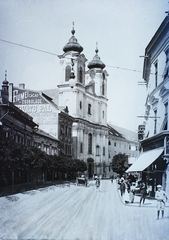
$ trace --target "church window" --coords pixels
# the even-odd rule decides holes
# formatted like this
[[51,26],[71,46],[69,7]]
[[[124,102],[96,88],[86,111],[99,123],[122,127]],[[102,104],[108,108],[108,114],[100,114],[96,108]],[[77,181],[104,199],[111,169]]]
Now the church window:
[[91,104],[88,104],[88,114],[92,115],[91,114]]
[[80,143],[80,153],[83,153],[83,143]]
[[103,147],[103,156],[105,156],[105,147]]
[[81,100],[79,105],[81,110],[82,108],[82,101]]
[[102,82],[102,95],[105,95],[105,88],[104,79]]
[[82,67],[80,67],[79,72],[79,82],[82,83],[83,83],[83,72]]
[[92,135],[93,134],[89,133],[88,138],[88,153],[91,154],[92,152]]
[[102,117],[104,118],[104,110],[102,113]]
[[65,75],[65,81],[69,81],[71,73],[71,68],[68,64],[68,66],[66,66]]
[[111,145],[111,141],[109,139],[108,145]]
[[100,149],[99,145],[96,145],[96,155],[99,156],[100,154]]

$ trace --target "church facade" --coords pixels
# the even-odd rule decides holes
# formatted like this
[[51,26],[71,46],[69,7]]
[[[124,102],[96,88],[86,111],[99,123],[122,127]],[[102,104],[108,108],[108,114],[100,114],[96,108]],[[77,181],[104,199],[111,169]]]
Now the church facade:
[[95,55],[92,61],[86,66],[87,59],[82,52],[84,50],[75,37],[74,27],[71,31],[72,35],[68,42],[63,49],[64,53],[60,57],[60,62],[64,71],[63,82],[58,85],[59,93],[59,106],[63,106],[68,108],[70,114],[74,119],[72,137],[73,135],[73,150],[72,154],[73,158],[77,158],[85,161],[88,166],[88,174],[91,178],[94,174],[109,177],[110,172],[110,168],[108,160],[108,138],[107,115],[107,79],[108,75],[105,69],[105,65],[100,59],[98,53],[98,49],[96,46]]

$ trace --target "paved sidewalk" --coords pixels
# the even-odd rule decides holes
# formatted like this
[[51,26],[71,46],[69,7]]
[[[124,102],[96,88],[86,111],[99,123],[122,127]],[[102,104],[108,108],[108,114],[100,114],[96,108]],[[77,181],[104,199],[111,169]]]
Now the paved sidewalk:
[[[119,194],[119,198],[120,197],[122,202],[127,206],[131,206],[140,207],[156,207],[157,203],[156,199],[152,197],[146,197],[144,205],[142,202],[141,206],[140,205],[140,196],[136,195],[135,194],[134,201],[133,203],[129,202],[130,203],[125,203],[124,199],[120,196],[120,192],[118,189]],[[165,207],[169,207],[169,200],[165,203]]]

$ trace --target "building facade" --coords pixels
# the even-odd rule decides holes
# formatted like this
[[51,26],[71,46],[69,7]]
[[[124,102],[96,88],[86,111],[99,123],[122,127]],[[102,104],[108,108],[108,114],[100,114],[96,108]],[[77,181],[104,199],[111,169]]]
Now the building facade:
[[58,85],[59,91],[59,106],[66,106],[69,110],[69,114],[74,118],[73,129],[73,157],[85,161],[88,165],[88,174],[90,178],[95,174],[107,177],[109,176],[108,147],[108,138],[107,115],[107,79],[108,75],[105,69],[105,65],[100,59],[98,55],[98,50],[96,47],[95,55],[92,61],[88,63],[88,68],[86,71],[86,62],[87,60],[84,54],[82,53],[83,49],[74,36],[75,32],[74,27],[71,31],[72,35],[68,42],[63,49],[64,53],[60,57],[61,68],[64,73],[63,82]]
[[5,137],[10,137],[16,141],[14,142],[21,144],[25,146],[33,146],[34,142],[34,131],[37,129],[38,125],[34,122],[32,117],[18,109],[14,104],[9,101],[9,83],[7,80],[7,71],[5,74],[5,80],[3,81],[2,88],[0,91],[0,125],[5,134],[4,133]]
[[146,183],[152,187],[152,192],[156,192],[156,186],[161,183],[163,187],[169,195],[169,146],[169,125],[168,112],[169,90],[169,14],[166,17],[147,46],[145,50],[145,54],[143,70],[143,78],[145,82],[147,91],[147,95],[145,105],[145,120],[140,142],[141,144],[142,153],[138,159],[139,164],[133,165],[129,171],[140,170],[142,171],[143,178],[146,182]]
[[[47,95],[48,91],[42,92],[44,91],[37,91],[26,89],[24,84],[20,84],[19,87],[13,86],[13,84],[10,84],[12,91],[12,95],[10,95],[11,101],[21,110],[29,114],[38,125],[40,130],[37,132],[35,137],[37,140],[37,133],[41,141],[41,149],[44,150],[46,149],[47,152],[52,153],[62,154],[68,156],[72,156],[72,129],[73,119],[68,113],[68,108],[59,108],[58,106],[49,95]],[[50,136],[52,141],[55,140],[55,146],[53,148],[51,144],[46,145],[43,139],[48,138]],[[59,91],[53,90],[54,94],[57,95]],[[41,137],[39,136],[41,132]],[[38,143],[39,145],[39,140]]]
[[38,124],[34,122],[34,121],[33,117],[26,113],[16,106],[15,105],[12,100],[11,97],[13,93],[13,87],[7,80],[7,73],[5,73],[5,80],[3,81],[2,88],[0,91],[0,124],[1,130],[3,130],[5,137],[11,137],[15,142],[24,146],[34,146],[39,148],[43,151],[50,155],[54,155],[54,154],[58,155],[60,150],[60,141],[48,133],[40,129]]
[[139,146],[137,133],[111,124],[108,124],[109,130],[109,138],[108,147],[109,163],[111,164],[113,159],[115,155],[121,154],[125,154],[128,158],[128,164],[130,165],[134,163],[138,157],[139,153]]

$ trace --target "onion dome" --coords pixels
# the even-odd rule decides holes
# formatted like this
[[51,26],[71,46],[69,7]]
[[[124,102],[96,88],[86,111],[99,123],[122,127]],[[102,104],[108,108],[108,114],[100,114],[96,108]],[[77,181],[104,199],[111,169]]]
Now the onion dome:
[[79,53],[81,53],[83,51],[83,47],[77,42],[77,40],[74,35],[75,34],[74,25],[73,23],[73,28],[71,32],[72,33],[72,37],[70,38],[68,43],[64,46],[63,50],[65,53],[71,51],[75,51]]
[[96,54],[93,58],[93,60],[88,64],[88,68],[90,69],[95,68],[101,68],[101,69],[105,68],[105,64],[101,61],[99,56],[98,55],[98,51],[99,51],[96,46],[96,51],[95,49]]

